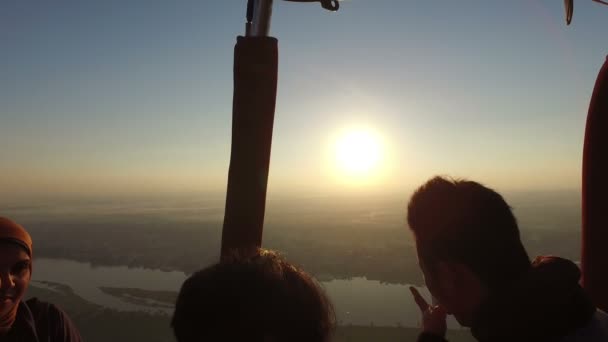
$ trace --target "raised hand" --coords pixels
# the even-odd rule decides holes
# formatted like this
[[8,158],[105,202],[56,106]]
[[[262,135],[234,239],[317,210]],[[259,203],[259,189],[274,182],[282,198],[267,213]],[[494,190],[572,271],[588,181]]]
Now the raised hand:
[[446,322],[447,314],[445,309],[439,305],[429,305],[416,288],[411,286],[410,289],[416,303],[420,309],[422,314],[422,331],[443,337],[445,337],[447,330],[447,324]]

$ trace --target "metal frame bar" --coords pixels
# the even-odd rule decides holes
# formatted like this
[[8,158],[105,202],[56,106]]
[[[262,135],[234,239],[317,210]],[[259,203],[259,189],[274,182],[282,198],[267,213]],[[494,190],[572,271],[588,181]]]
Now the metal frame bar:
[[265,37],[269,35],[272,16],[272,12],[273,0],[250,0],[248,11],[248,21],[246,29],[246,35],[254,37]]

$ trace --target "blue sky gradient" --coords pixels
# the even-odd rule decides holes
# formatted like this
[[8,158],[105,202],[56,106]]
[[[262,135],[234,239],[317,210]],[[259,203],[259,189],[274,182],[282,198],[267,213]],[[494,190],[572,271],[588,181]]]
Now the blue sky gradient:
[[[353,127],[366,127],[381,136],[385,148],[381,177],[365,191],[391,191],[410,188],[438,173],[480,180],[501,189],[575,189],[580,187],[582,144],[587,107],[596,75],[608,52],[608,7],[582,0],[576,1],[572,26],[565,26],[562,2],[541,0],[446,2],[383,0],[348,0],[336,14],[321,9],[319,5],[276,1],[271,33],[279,39],[280,55],[279,85],[270,178],[270,192],[345,192],[354,188],[337,184],[332,176],[331,141],[340,132]],[[35,3],[11,0],[0,4],[0,177],[0,191],[4,194],[78,193],[91,194],[178,191],[225,191],[229,157],[231,115],[233,47],[237,36],[244,32],[245,1],[230,0],[216,1],[102,1],[84,0]]]

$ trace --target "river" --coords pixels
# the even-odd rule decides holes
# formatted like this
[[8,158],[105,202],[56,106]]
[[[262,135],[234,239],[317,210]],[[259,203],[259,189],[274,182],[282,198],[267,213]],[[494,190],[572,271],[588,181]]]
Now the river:
[[[58,259],[36,259],[32,278],[34,286],[44,287],[41,281],[46,281],[64,284],[70,286],[78,296],[96,304],[120,310],[131,311],[153,311],[149,306],[135,304],[124,301],[119,298],[102,292],[99,287],[134,288],[149,290],[178,291],[186,277],[185,273],[119,266],[108,267],[93,266],[89,263]],[[413,327],[418,326],[420,314],[411,296],[407,285],[389,284],[363,278],[354,278],[347,280],[332,280],[321,283],[334,303],[338,321],[342,324],[388,326],[398,326]],[[458,324],[451,318],[448,323],[451,328],[457,328]],[[418,287],[422,294],[429,298],[427,288]]]

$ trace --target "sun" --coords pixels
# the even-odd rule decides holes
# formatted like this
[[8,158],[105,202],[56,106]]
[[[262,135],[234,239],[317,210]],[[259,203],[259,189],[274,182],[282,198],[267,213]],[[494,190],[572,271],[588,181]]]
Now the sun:
[[341,135],[335,142],[335,162],[340,175],[348,177],[353,177],[361,179],[368,178],[374,175],[374,172],[378,169],[382,155],[382,150],[380,140],[375,134],[368,130],[350,130]]

